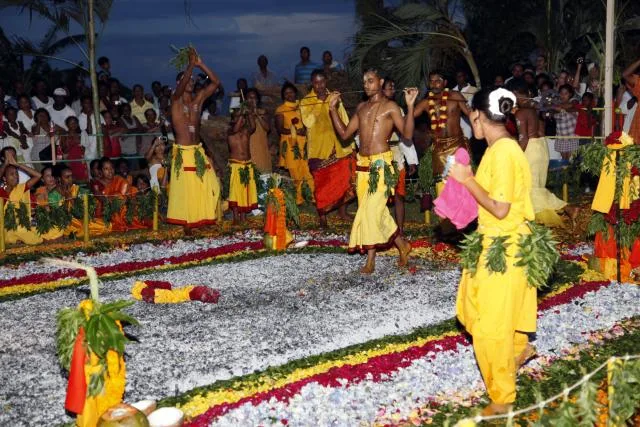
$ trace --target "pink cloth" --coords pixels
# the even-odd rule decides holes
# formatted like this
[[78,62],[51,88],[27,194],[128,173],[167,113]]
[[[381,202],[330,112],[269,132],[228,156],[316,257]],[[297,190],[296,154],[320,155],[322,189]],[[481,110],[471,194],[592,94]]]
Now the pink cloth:
[[[451,177],[446,182],[444,187],[439,197],[435,199],[434,204],[435,213],[442,218],[447,218],[455,225],[457,229],[463,229],[478,216],[478,206],[476,201],[467,189],[460,183]],[[456,162],[466,165],[470,165],[470,157],[468,152],[463,148],[458,148],[455,153]]]

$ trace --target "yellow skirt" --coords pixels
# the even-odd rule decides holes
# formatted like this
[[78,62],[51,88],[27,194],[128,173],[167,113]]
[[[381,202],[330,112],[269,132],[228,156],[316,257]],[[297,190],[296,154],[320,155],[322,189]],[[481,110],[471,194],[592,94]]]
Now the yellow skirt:
[[[220,184],[211,167],[201,144],[188,146],[174,144],[172,154],[171,181],[171,190],[169,194],[167,219],[168,223],[190,227],[194,227],[215,224],[216,218],[218,201],[221,193]],[[200,152],[206,163],[205,172],[201,179],[196,174],[195,152]],[[182,156],[182,167],[178,175],[174,166],[179,149]]]
[[[229,208],[234,209],[238,212],[249,212],[258,207],[258,203],[257,188],[253,168],[251,161],[241,161],[230,159],[229,167],[231,172],[229,186],[229,195],[228,202]],[[241,170],[248,170],[249,181],[246,186],[241,179]]]
[[286,141],[287,150],[280,156],[281,160],[281,166],[287,168],[295,184],[297,193],[296,200],[297,204],[302,204],[304,200],[302,193],[303,184],[306,182],[309,187],[312,195],[314,191],[314,184],[313,177],[309,168],[308,161],[303,158],[306,144],[307,144],[305,137],[298,136],[295,143],[298,148],[297,151],[300,158],[296,158],[296,154],[293,148],[293,137],[290,135],[284,135],[281,139],[281,147],[284,147]]
[[386,193],[387,188],[384,182],[384,167],[378,168],[379,176],[376,191],[372,193],[369,192],[369,172],[371,163],[381,160],[392,168],[393,155],[391,151],[370,156],[357,156],[357,187],[358,209],[352,226],[348,250],[351,253],[357,252],[364,253],[369,249],[385,250],[392,246],[394,240],[398,234],[398,227],[390,213],[387,204],[388,199]]
[[536,221],[549,226],[558,226],[563,224],[562,220],[558,215],[556,211],[562,209],[566,206],[566,202],[558,198],[546,188],[547,177],[549,161],[549,155],[548,146],[546,138],[531,138],[524,153],[530,166],[532,181],[531,199],[534,210],[536,214]]
[[508,234],[506,254],[506,261],[507,267],[505,273],[499,273],[491,272],[485,267],[487,251],[494,235],[479,228],[479,232],[484,234],[483,249],[477,267],[477,271],[473,277],[466,269],[463,272],[457,296],[456,310],[458,318],[472,336],[493,339],[501,339],[513,335],[515,331],[532,332],[536,331],[537,299],[537,288],[528,285],[525,268],[515,266],[520,234],[530,233],[528,226],[524,225],[518,229]]

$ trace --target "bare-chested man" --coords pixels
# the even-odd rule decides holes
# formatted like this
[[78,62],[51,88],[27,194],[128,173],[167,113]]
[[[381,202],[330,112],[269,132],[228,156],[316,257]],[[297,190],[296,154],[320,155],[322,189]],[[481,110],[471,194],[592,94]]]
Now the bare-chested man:
[[[409,111],[403,119],[400,107],[393,101],[384,96],[382,91],[384,80],[376,70],[367,70],[363,77],[364,89],[369,99],[358,106],[356,113],[346,126],[338,113],[339,93],[331,93],[329,101],[329,110],[334,128],[342,139],[346,140],[358,132],[360,139],[360,149],[357,162],[357,184],[358,210],[352,226],[348,252],[367,252],[367,262],[361,270],[362,274],[371,274],[375,268],[376,249],[386,249],[395,243],[400,253],[398,266],[406,266],[411,248],[410,244],[400,236],[398,226],[394,221],[386,205],[389,196],[392,192],[394,184],[390,185],[384,180],[387,173],[397,177],[392,164],[393,157],[388,141],[394,128],[401,130],[404,138],[409,140],[413,138],[414,122],[413,108],[418,92],[416,88],[405,89],[405,98]],[[371,175],[377,176],[377,182]]]
[[518,131],[518,142],[524,152],[530,167],[532,182],[531,198],[537,221],[549,226],[555,226],[562,225],[562,219],[558,216],[557,212],[563,209],[573,222],[578,212],[576,208],[567,206],[565,202],[557,197],[546,188],[546,184],[549,161],[549,151],[544,131],[544,121],[539,119],[538,111],[525,84],[514,84],[514,91],[517,101],[517,109],[515,114]]
[[[178,74],[176,91],[171,95],[171,109],[172,125],[176,140],[172,150],[171,185],[168,207],[167,222],[184,226],[186,233],[191,228],[215,223],[217,200],[221,194],[220,185],[200,141],[199,135],[201,111],[204,101],[214,93],[220,84],[219,78],[206,66],[193,48],[189,52],[189,62],[185,71]],[[206,73],[210,83],[195,95],[192,73],[196,66]]]
[[428,96],[417,104],[414,111],[415,119],[425,112],[430,118],[431,130],[430,134],[433,147],[433,171],[435,176],[441,175],[448,156],[453,155],[459,147],[464,147],[469,151],[468,142],[464,135],[460,125],[461,113],[468,115],[470,111],[465,98],[460,92],[447,90],[447,81],[441,71],[432,71],[428,76],[428,83],[429,91]]
[[228,201],[233,213],[233,221],[234,225],[245,221],[247,212],[257,209],[258,205],[257,188],[254,173],[253,163],[251,163],[250,142],[250,137],[255,131],[256,126],[254,114],[245,114],[237,109],[232,115],[228,136],[230,177],[229,184],[229,194]]

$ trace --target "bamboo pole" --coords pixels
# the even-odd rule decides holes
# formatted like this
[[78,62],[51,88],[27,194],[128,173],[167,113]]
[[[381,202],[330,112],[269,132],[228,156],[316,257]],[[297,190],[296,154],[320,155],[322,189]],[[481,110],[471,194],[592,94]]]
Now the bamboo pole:
[[3,198],[0,197],[0,253],[4,253],[6,249],[5,244],[5,234],[4,217],[4,213],[5,211],[4,206],[5,202]]
[[615,0],[607,0],[606,5],[606,20],[605,43],[605,62],[604,71],[605,75],[604,86],[605,91],[604,126],[604,135],[607,136],[612,132],[613,102],[613,73],[614,57],[615,35],[614,31],[615,19]]
[[83,241],[85,245],[89,245],[89,211],[88,194],[83,194]]
[[568,203],[569,199],[568,186],[569,185],[565,182],[562,187],[562,196],[564,201]]
[[429,210],[425,210],[424,212],[425,224],[430,225],[431,223],[431,211]]
[[152,228],[153,232],[157,232],[158,231],[158,227],[159,201],[158,192],[154,189],[154,200],[153,222]]

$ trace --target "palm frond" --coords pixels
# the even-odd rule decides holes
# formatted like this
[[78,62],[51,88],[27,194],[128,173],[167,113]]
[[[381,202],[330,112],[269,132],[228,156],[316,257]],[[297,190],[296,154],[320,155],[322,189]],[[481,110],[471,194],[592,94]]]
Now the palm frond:
[[402,6],[395,10],[393,15],[399,19],[411,21],[416,20],[434,22],[447,18],[442,12],[432,5],[424,3],[410,3]]
[[84,34],[78,34],[72,35],[59,39],[47,47],[43,52],[44,53],[49,55],[53,55],[58,52],[72,45],[76,45],[80,43],[84,43],[87,38]]

